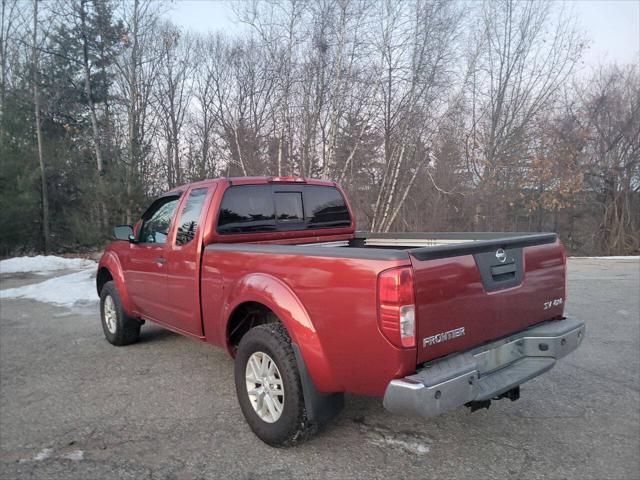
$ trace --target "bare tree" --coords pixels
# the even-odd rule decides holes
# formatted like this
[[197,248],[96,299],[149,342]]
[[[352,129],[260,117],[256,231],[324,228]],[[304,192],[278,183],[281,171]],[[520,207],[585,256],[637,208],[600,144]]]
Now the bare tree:
[[[268,3],[255,0],[238,9],[237,13],[240,20],[251,27],[265,48],[273,67],[273,78],[277,80],[276,101],[278,108],[278,118],[273,120],[278,129],[277,157],[275,171],[276,175],[282,175],[285,168],[289,171],[293,171],[294,125],[292,100],[295,78],[295,64],[296,52],[301,42],[302,33],[301,22],[307,2],[303,0],[278,0]],[[287,168],[285,162],[290,163]]]
[[[600,235],[602,251],[607,254],[614,255],[640,250],[640,239],[637,234],[640,226],[637,208],[637,196],[640,191],[640,80],[636,66],[629,66],[625,68],[616,67],[600,70],[588,87],[583,98],[583,125],[588,133],[585,156],[587,186],[598,194],[596,198],[601,210]],[[636,203],[634,209],[634,196]]]
[[150,0],[134,0],[133,3],[124,3],[121,12],[123,20],[128,32],[125,42],[126,47],[116,63],[119,74],[116,79],[120,98],[124,104],[126,121],[123,130],[125,142],[126,158],[124,159],[126,200],[125,213],[126,222],[131,223],[134,213],[134,207],[146,194],[142,186],[142,178],[150,179],[148,162],[151,133],[154,120],[151,115],[152,91],[158,67],[158,53],[153,46],[155,31],[159,15],[158,4]]
[[473,83],[469,92],[471,112],[468,141],[469,164],[475,174],[482,198],[481,215],[488,223],[482,226],[489,228],[504,228],[505,202],[498,199],[501,191],[516,186],[528,159],[529,128],[537,116],[552,106],[554,96],[573,72],[584,47],[584,43],[569,17],[561,11],[554,22],[553,14],[557,6],[551,2],[503,0],[492,0],[482,3],[480,30],[477,34],[481,49],[471,60],[474,64]]
[[[389,2],[383,20],[383,25],[379,48],[385,63],[385,73],[382,86],[384,111],[384,170],[374,209],[371,228],[375,230],[389,231],[423,167],[430,163],[430,144],[446,111],[441,102],[445,98],[450,87],[448,80],[451,76],[451,62],[455,47],[455,39],[460,23],[460,11],[448,2],[417,2],[413,10]],[[408,175],[400,174],[409,171]]]
[[193,175],[199,179],[204,179],[208,175],[216,175],[217,160],[213,151],[215,140],[215,98],[214,91],[215,85],[213,71],[215,60],[211,52],[215,47],[215,37],[210,35],[196,41],[196,55],[200,60],[196,66],[195,79],[193,89],[193,95],[195,102],[195,107],[191,117],[191,121],[194,140],[198,152],[196,156]]
[[194,69],[194,64],[192,56],[193,40],[189,35],[185,35],[178,29],[171,25],[165,24],[162,28],[159,41],[160,45],[159,66],[156,79],[155,100],[155,105],[161,129],[161,141],[164,145],[164,156],[168,183],[169,187],[173,187],[184,182],[181,163],[181,137],[187,112],[189,107],[191,94],[191,76]]
[[6,107],[7,78],[9,69],[10,41],[12,37],[20,27],[21,20],[18,14],[19,5],[17,0],[2,0],[0,8],[0,142],[4,137],[4,118]]
[[[215,57],[208,72],[211,77],[213,85],[213,116],[221,142],[226,146],[226,173],[231,174],[263,174],[274,173],[277,169],[277,163],[270,164],[272,141],[278,134],[275,125],[270,121],[280,113],[275,98],[277,80],[266,52],[254,38],[233,41],[218,35],[211,50]],[[278,138],[276,149],[282,147]]]

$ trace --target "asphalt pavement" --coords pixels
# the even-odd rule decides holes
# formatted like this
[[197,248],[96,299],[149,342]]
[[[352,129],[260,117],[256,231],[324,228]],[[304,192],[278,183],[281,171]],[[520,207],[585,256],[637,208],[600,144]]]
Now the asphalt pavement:
[[[0,304],[0,478],[13,479],[215,479],[385,478],[639,479],[640,463],[640,262],[634,260],[571,259],[567,312],[587,323],[587,337],[580,349],[558,363],[550,372],[523,385],[520,400],[495,402],[490,409],[471,413],[465,408],[427,421],[391,415],[383,409],[381,399],[347,396],[346,407],[334,423],[309,442],[290,449],[273,449],[256,438],[244,421],[235,397],[232,361],[224,351],[147,324],[137,345],[117,348],[104,341],[96,304],[69,309],[29,300],[2,300]],[[42,281],[43,276],[25,274],[0,277],[1,289]]]

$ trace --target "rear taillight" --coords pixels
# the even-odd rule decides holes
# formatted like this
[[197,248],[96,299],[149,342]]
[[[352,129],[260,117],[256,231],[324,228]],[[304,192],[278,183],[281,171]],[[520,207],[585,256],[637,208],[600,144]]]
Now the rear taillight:
[[403,267],[387,270],[379,274],[378,279],[378,319],[380,330],[390,342],[399,347],[415,347],[415,310],[413,286],[413,273],[411,267]]

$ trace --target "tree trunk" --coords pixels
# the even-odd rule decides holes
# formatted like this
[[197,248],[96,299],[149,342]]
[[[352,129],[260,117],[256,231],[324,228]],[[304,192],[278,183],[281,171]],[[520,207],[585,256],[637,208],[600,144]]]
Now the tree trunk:
[[90,116],[97,166],[98,174],[101,175],[104,173],[104,169],[100,146],[100,138],[97,118],[95,105],[93,99],[89,64],[88,41],[86,31],[86,15],[85,6],[86,0],[80,0],[80,6],[81,32],[83,52],[83,66],[85,89],[85,95],[90,111]]
[[4,117],[6,108],[5,99],[6,69],[6,57],[5,26],[6,4],[6,0],[2,0],[0,19],[0,142],[2,142],[4,138]]
[[37,28],[38,0],[34,0],[32,48],[33,72],[33,90],[35,117],[35,124],[37,139],[38,158],[41,172],[41,187],[42,209],[43,250],[46,255],[50,250],[49,211],[46,169],[43,154],[42,136],[40,116],[40,104],[39,89],[38,85],[39,81],[39,72],[37,38]]
[[85,96],[89,107],[95,156],[96,156],[98,179],[98,192],[100,208],[100,215],[98,224],[102,227],[106,226],[108,222],[108,208],[104,201],[105,187],[102,177],[104,173],[104,165],[101,150],[99,129],[95,105],[93,98],[90,72],[89,59],[88,42],[86,28],[86,9],[85,11],[86,0],[80,0],[79,11],[81,22],[81,33],[83,53],[83,69],[85,85]]
[[[237,127],[233,127],[235,143],[236,149],[237,149],[238,157],[239,164],[242,170],[243,175],[247,177],[247,171],[243,160],[242,153],[239,140],[237,131]],[[280,175],[280,172],[277,174]]]
[[138,28],[139,0],[134,0],[131,59],[131,63],[128,82],[130,90],[130,94],[128,112],[128,143],[127,145],[129,161],[127,171],[128,172],[126,190],[127,194],[126,205],[126,223],[131,225],[133,216],[133,190],[135,177],[136,173],[138,148],[137,147],[138,136],[137,119],[137,103],[138,99],[137,80],[138,44]]

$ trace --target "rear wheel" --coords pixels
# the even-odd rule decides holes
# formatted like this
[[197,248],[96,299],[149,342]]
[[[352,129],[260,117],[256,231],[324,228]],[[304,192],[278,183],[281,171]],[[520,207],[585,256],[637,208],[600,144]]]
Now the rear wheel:
[[245,418],[250,427],[257,436],[267,444],[278,447],[293,445],[307,439],[316,432],[316,426],[307,421],[300,376],[289,336],[283,325],[279,323],[269,323],[251,329],[240,341],[235,360],[235,380],[238,399]]
[[268,423],[274,423],[281,417],[283,410],[285,397],[282,376],[276,364],[269,355],[261,351],[256,351],[249,358],[245,370],[246,390],[255,413],[264,421]]
[[142,322],[135,318],[128,316],[124,310],[116,287],[114,281],[110,281],[105,283],[101,291],[101,295],[100,306],[103,331],[106,339],[112,344],[118,346],[124,346],[136,342],[139,338]]

